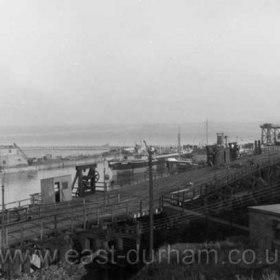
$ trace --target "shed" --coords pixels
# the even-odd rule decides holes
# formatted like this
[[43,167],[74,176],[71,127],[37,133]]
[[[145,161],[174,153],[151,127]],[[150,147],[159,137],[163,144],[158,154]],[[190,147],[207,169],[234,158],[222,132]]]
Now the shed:
[[255,206],[249,207],[249,220],[250,238],[251,242],[255,245],[257,249],[261,250],[263,253],[266,250],[272,251],[273,250],[280,250],[280,204],[274,204],[270,205]]
[[72,189],[71,187],[72,179],[71,175],[65,175],[67,176],[50,177],[52,178],[41,179],[41,189],[42,203],[57,203],[65,201],[69,201],[72,200]]

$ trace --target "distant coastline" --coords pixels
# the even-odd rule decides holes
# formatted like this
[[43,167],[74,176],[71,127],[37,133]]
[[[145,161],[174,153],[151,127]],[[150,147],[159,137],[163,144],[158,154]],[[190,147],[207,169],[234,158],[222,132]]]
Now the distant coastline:
[[[124,146],[133,145],[137,142],[144,139],[150,144],[165,145],[175,145],[177,141],[177,134],[178,124],[180,124],[181,130],[181,138],[182,144],[189,144],[194,145],[206,143],[205,122],[183,122],[179,119],[177,124],[173,123],[167,124],[124,124],[84,125],[78,126],[64,125],[53,127],[49,126],[45,127],[0,127],[0,144],[7,144],[15,142],[22,147],[27,146],[43,146],[47,147],[54,146],[93,146],[116,145]],[[209,143],[214,143],[216,139],[216,133],[222,131],[229,136],[230,141],[250,142],[260,138],[261,132],[260,128],[261,122],[212,122],[209,119]]]

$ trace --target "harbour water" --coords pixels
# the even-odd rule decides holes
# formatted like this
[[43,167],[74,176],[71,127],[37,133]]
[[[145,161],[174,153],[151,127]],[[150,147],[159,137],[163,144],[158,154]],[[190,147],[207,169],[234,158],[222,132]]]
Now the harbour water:
[[[31,194],[41,192],[40,181],[42,179],[59,176],[67,175],[71,175],[73,180],[76,172],[74,165],[73,167],[69,167],[65,168],[44,170],[23,172],[13,173],[3,173],[0,175],[4,184],[5,188],[5,203],[9,203],[15,201],[26,199],[29,199]],[[97,170],[100,175],[99,181],[102,182],[104,181],[104,165],[106,170],[108,168],[107,164],[102,162],[97,164]]]

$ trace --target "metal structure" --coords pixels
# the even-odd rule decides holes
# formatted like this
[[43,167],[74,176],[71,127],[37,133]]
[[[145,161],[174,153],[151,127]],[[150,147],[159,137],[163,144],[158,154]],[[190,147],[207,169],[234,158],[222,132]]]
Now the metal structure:
[[276,125],[271,123],[266,123],[260,126],[261,130],[261,144],[266,145],[280,145],[280,125]]
[[18,149],[21,153],[24,158],[28,163],[29,164],[30,164],[30,160],[23,150],[15,143],[13,143],[14,147]]
[[96,171],[97,164],[88,164],[86,165],[82,165],[76,166],[76,174],[74,180],[72,184],[72,189],[73,191],[77,180],[78,180],[78,185],[76,190],[75,193],[76,196],[83,197],[88,194],[94,194],[96,190],[96,183],[100,178],[100,176],[97,170]]
[[230,160],[232,161],[238,159],[239,156],[240,146],[238,146],[237,142],[231,142],[233,143],[229,143],[230,155]]
[[223,132],[219,132],[218,134],[217,132],[217,145],[222,146],[224,146],[224,137],[225,137]]
[[256,205],[280,203],[280,176],[280,161],[275,159],[269,162],[263,163],[252,160],[252,165],[244,169],[240,169],[240,174],[228,173],[226,179],[217,177],[213,181],[202,184],[193,188],[189,187],[173,193],[169,196],[164,196],[164,203],[168,206],[176,207],[185,209],[183,215],[179,210],[180,215],[185,217],[185,219],[205,218],[223,224],[233,226],[237,228],[247,230],[248,220],[248,206]]
[[[237,159],[232,157],[232,153],[233,153],[231,148],[226,148],[222,146],[218,145],[214,145],[210,146],[206,146],[207,154],[207,164],[210,166],[221,166],[228,163],[233,160],[235,159]],[[239,150],[235,151],[238,153]]]

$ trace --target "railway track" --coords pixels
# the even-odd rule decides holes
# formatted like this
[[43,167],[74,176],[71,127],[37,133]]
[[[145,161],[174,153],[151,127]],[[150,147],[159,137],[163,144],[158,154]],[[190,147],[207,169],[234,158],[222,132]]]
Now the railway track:
[[[42,205],[31,207],[26,207],[17,211],[21,211],[19,220],[18,215],[14,215],[18,219],[12,219],[12,212],[16,209],[8,210],[6,215],[5,226],[6,230],[5,237],[7,244],[11,245],[22,242],[27,239],[42,238],[46,235],[58,231],[72,230],[76,227],[86,227],[87,223],[93,223],[98,224],[101,220],[114,221],[120,217],[125,218],[132,217],[140,212],[148,210],[149,198],[149,182],[144,182],[112,191],[107,197],[102,193],[97,193],[86,198],[78,198],[69,203],[63,203],[59,205]],[[154,181],[154,201],[155,207],[160,207],[160,198],[163,196],[170,196],[170,193],[185,188],[189,182],[192,182],[197,192],[201,191],[206,185],[210,185],[214,188],[240,180],[273,165],[280,163],[280,152],[272,152],[274,153],[265,154],[241,159],[233,163],[226,168],[215,169],[210,167],[206,167],[188,171],[183,173],[158,179]]]

